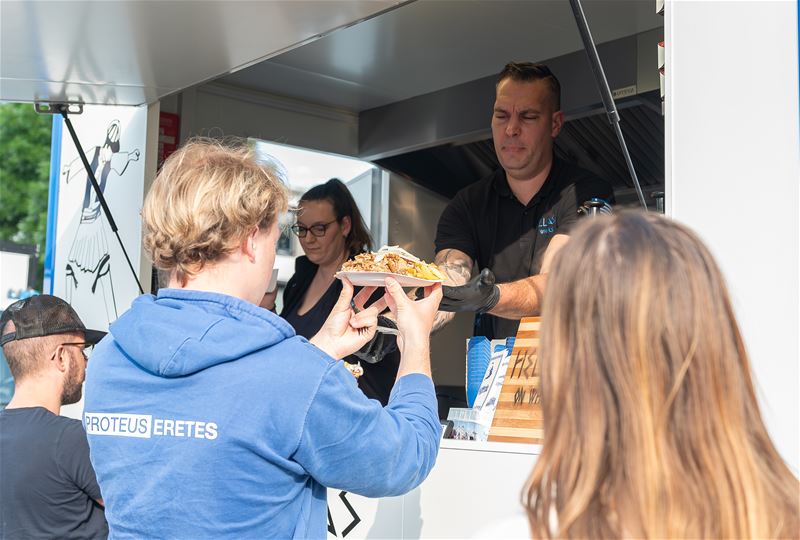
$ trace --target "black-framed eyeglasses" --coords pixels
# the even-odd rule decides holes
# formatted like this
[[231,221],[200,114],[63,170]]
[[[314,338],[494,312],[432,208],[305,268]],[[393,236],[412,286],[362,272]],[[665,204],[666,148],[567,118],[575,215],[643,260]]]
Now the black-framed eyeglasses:
[[306,227],[298,224],[293,225],[290,229],[294,234],[300,238],[304,238],[308,234],[309,230],[314,237],[321,237],[325,235],[327,228],[338,220],[335,219],[327,223],[315,224],[310,227]]

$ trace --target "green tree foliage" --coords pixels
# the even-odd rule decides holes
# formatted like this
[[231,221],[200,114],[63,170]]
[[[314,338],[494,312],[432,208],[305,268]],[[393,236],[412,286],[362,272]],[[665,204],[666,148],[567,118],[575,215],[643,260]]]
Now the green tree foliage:
[[32,244],[39,247],[39,275],[36,282],[41,282],[42,263],[46,234],[52,116],[37,115],[32,104],[0,103],[0,239],[23,244]]

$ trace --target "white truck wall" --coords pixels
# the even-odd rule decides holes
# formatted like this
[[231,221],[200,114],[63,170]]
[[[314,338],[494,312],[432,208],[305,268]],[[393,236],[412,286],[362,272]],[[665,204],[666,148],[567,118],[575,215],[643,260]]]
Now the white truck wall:
[[666,187],[667,213],[695,229],[712,249],[727,280],[749,354],[765,421],[779,452],[796,473],[800,468],[799,428],[800,422],[799,328],[798,257],[800,253],[800,144],[798,104],[798,21],[796,1],[667,1],[665,13],[666,65]]

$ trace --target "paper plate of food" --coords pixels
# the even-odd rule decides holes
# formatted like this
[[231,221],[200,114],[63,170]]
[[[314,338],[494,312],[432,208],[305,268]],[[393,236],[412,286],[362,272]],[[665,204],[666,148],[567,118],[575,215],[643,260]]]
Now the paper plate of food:
[[397,246],[384,246],[377,252],[363,253],[350,260],[346,261],[336,275],[338,279],[347,278],[354,286],[384,286],[386,277],[393,277],[402,287],[423,287],[442,282],[445,276],[440,268],[434,264],[423,261]]

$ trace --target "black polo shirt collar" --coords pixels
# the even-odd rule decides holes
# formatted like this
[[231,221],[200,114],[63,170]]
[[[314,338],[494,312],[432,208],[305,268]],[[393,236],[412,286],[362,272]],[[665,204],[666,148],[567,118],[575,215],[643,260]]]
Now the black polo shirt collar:
[[[557,181],[558,174],[561,167],[561,162],[554,155],[550,170],[546,179],[542,186],[525,207],[530,208],[539,202],[539,200],[546,198],[553,189]],[[505,170],[501,167],[496,171],[493,183],[492,183],[494,191],[502,198],[518,200],[510,188]]]

